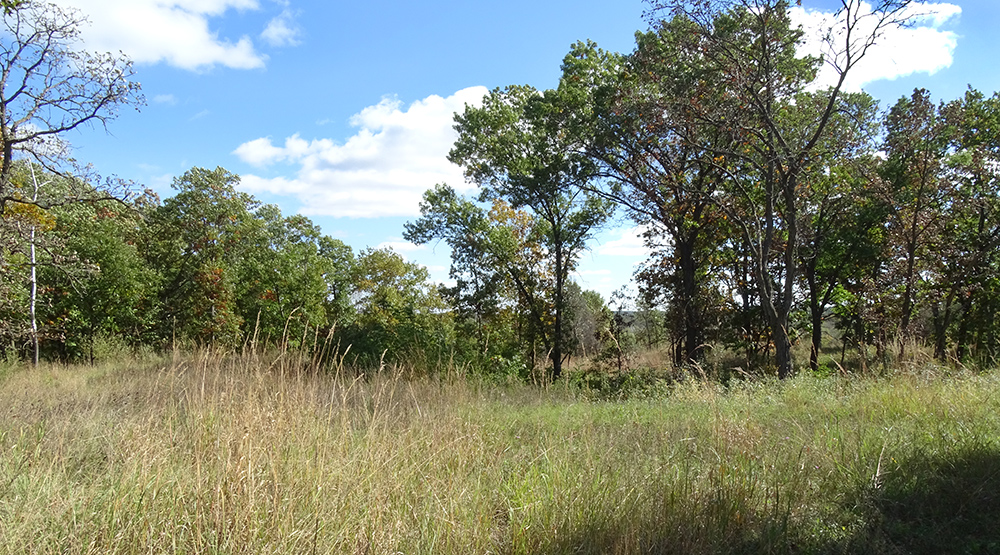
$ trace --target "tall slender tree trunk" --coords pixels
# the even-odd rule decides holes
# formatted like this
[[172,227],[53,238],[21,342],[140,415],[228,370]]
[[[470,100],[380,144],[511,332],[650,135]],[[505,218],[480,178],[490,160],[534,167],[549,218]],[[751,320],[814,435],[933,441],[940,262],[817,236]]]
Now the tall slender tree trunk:
[[907,255],[907,266],[905,276],[905,285],[903,297],[902,311],[900,327],[900,342],[899,357],[902,361],[905,355],[905,351],[906,341],[909,335],[909,329],[914,305],[913,296],[915,285],[915,273],[916,245],[909,245]]
[[815,299],[810,299],[811,335],[810,368],[814,371],[819,370],[819,358],[822,342],[823,309]]
[[39,339],[36,313],[37,293],[36,254],[35,239],[36,231],[33,225],[30,234],[30,310],[30,319],[32,343],[33,355],[33,363],[36,368],[39,364]]
[[[30,296],[29,307],[34,367],[39,366],[40,350],[36,311],[37,299],[37,282],[36,235],[36,227],[32,224],[30,232]],[[37,202],[40,185],[35,174],[33,165],[29,164],[32,176],[33,190],[32,202]]]
[[956,341],[956,356],[960,362],[965,359],[969,353],[969,339],[970,323],[973,318],[973,294],[967,293],[963,298],[961,303],[960,318]]
[[562,331],[563,293],[564,282],[563,269],[563,251],[561,238],[556,233],[555,242],[555,271],[556,275],[555,300],[555,324],[551,358],[553,365],[553,379],[556,380],[561,376],[562,368],[562,353],[563,335]]
[[809,301],[811,328],[811,339],[810,368],[814,371],[819,370],[819,356],[821,351],[823,334],[823,316],[826,309],[830,304],[834,290],[834,282],[823,283],[824,290],[822,295],[816,277],[816,261],[814,259],[803,265],[803,270],[809,289]]

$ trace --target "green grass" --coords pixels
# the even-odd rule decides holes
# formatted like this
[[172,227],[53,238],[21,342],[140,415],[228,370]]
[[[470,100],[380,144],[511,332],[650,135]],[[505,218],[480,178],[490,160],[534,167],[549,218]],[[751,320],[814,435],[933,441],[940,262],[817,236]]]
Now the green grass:
[[391,371],[359,378],[301,372],[285,362],[203,356],[142,366],[48,367],[7,372],[0,383],[0,552],[9,553],[859,553],[997,553],[1000,546],[1000,376],[992,373],[944,376],[931,371],[878,378],[800,378],[719,386],[689,381],[637,400],[601,401],[561,383],[544,390],[527,386],[492,386],[456,378],[404,379]]

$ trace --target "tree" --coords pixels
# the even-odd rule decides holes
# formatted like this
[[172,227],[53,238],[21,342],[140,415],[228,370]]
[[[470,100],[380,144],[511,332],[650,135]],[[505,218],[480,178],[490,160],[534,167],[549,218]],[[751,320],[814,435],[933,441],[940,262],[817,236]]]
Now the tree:
[[[876,193],[878,164],[875,152],[874,138],[878,130],[877,102],[865,93],[841,94],[837,108],[830,120],[829,132],[817,145],[812,164],[803,169],[800,191],[802,206],[800,223],[801,243],[798,251],[801,277],[805,283],[811,333],[810,368],[815,371],[819,368],[819,356],[823,334],[823,324],[829,309],[843,294],[845,285],[856,283],[880,263],[886,207]],[[798,96],[794,108],[808,114],[817,110],[825,99],[823,94],[804,93]]]
[[449,155],[451,161],[463,166],[467,178],[482,186],[481,200],[505,199],[514,209],[527,208],[538,218],[545,247],[552,265],[554,316],[551,333],[542,336],[547,338],[553,378],[561,376],[566,336],[564,326],[564,290],[569,275],[593,231],[605,222],[611,213],[611,204],[579,187],[594,176],[593,169],[586,157],[577,155],[580,149],[573,142],[574,136],[567,132],[567,119],[572,115],[573,99],[554,91],[539,92],[529,86],[512,86],[488,93],[481,108],[469,107],[455,118],[459,137]]
[[31,202],[12,188],[10,183],[14,160],[23,156],[55,172],[67,161],[67,147],[59,135],[84,125],[96,123],[103,125],[115,117],[120,106],[141,104],[140,84],[131,80],[133,73],[131,63],[125,55],[94,54],[79,50],[79,29],[86,19],[77,12],[38,0],[4,2],[5,14],[0,42],[0,121],[0,213],[12,202]]
[[212,170],[193,168],[174,180],[173,187],[179,191],[155,209],[150,216],[152,236],[145,250],[152,266],[162,274],[164,280],[160,293],[164,316],[164,336],[169,339],[177,337],[206,344],[233,345],[239,341],[244,320],[236,304],[236,269],[253,246],[253,238],[260,233],[260,225],[251,213],[260,204],[248,194],[239,192],[235,188],[240,178],[222,168]]
[[322,235],[319,229],[306,217],[299,215],[284,217],[275,205],[263,205],[253,212],[253,225],[246,226],[241,255],[232,270],[236,276],[234,289],[237,311],[244,324],[244,334],[263,342],[284,340],[296,346],[308,329],[330,329],[343,323],[353,255],[350,248],[339,241]]
[[406,224],[405,238],[419,244],[442,239],[451,247],[452,264],[450,274],[457,284],[442,291],[451,301],[458,317],[458,326],[470,326],[478,344],[477,350],[480,355],[511,357],[523,349],[531,360],[535,360],[535,347],[540,340],[546,353],[551,353],[555,318],[554,275],[544,244],[546,225],[526,210],[516,210],[503,199],[494,198],[489,209],[459,195],[449,186],[439,184],[435,189],[425,192],[421,207],[422,218]]
[[450,321],[436,286],[429,283],[429,275],[426,268],[407,261],[390,249],[367,249],[359,253],[352,270],[353,280],[352,298],[357,315],[347,335],[352,350],[370,364],[375,364],[385,356],[392,360],[403,360],[408,356],[440,354],[450,341]]
[[63,359],[88,359],[92,364],[95,359],[95,343],[102,338],[111,338],[134,348],[156,339],[150,335],[161,315],[157,297],[161,276],[148,265],[138,248],[148,230],[137,206],[149,200],[148,196],[137,199],[137,203],[74,203],[52,209],[56,224],[50,235],[56,236],[64,261],[43,266],[42,282],[50,292],[45,321],[50,322],[48,336],[56,352]]
[[[944,122],[949,143],[945,174],[952,181],[947,204],[950,214],[944,227],[942,256],[932,258],[940,263],[938,288],[947,291],[938,295],[932,307],[935,323],[935,353],[941,360],[945,358],[949,332],[953,335],[957,359],[961,360],[974,353],[985,359],[996,357],[1000,349],[1000,329],[995,318],[1000,306],[1000,191],[1000,93],[987,97],[971,88],[963,97],[939,107],[939,116]],[[956,320],[955,330],[950,329]]]
[[[801,200],[798,191],[805,168],[812,164],[818,143],[825,137],[847,75],[887,28],[903,23],[909,0],[879,0],[866,15],[868,4],[857,0],[843,0],[832,25],[824,35],[824,60],[836,73],[836,83],[825,92],[821,108],[807,119],[786,117],[796,98],[815,77],[820,59],[798,57],[795,49],[803,33],[791,25],[787,0],[709,0],[697,2],[654,0],[652,17],[665,12],[673,19],[652,21],[657,28],[678,23],[684,31],[682,70],[695,80],[683,111],[694,126],[679,125],[675,129],[679,140],[712,149],[715,166],[726,176],[726,188],[712,199],[736,226],[752,256],[752,276],[774,346],[777,372],[782,379],[793,373],[790,321],[798,275]],[[706,144],[704,128],[714,131],[707,136],[730,135],[735,139],[722,145]]]
[[949,143],[942,121],[928,91],[919,88],[908,98],[901,98],[890,111],[886,120],[886,135],[884,149],[887,155],[882,171],[888,199],[891,207],[888,230],[890,234],[890,280],[899,290],[898,333],[900,341],[899,356],[903,357],[915,310],[921,301],[918,297],[920,274],[929,270],[934,256],[930,251],[940,238],[946,222],[946,206],[951,195],[949,184],[943,173]]
[[572,339],[571,348],[574,353],[585,357],[599,354],[603,349],[610,334],[612,314],[604,300],[598,292],[590,290],[584,290],[574,282],[569,282],[567,289],[567,312],[571,325]]
[[503,255],[500,244],[494,240],[496,230],[486,209],[458,195],[452,187],[439,185],[424,193],[420,206],[421,218],[405,224],[404,238],[416,244],[424,244],[437,240],[444,240],[451,250],[451,264],[449,275],[455,282],[455,287],[442,290],[455,309],[459,326],[468,323],[470,335],[475,338],[478,353],[483,355],[503,344],[497,341],[499,335],[506,335],[498,326],[506,299],[505,283],[512,268],[506,263],[510,258]]
[[[656,254],[636,276],[642,285],[640,293],[651,304],[667,301],[676,337],[675,364],[699,361],[704,355],[713,298],[709,269],[711,256],[722,241],[723,218],[711,199],[723,176],[713,161],[713,149],[705,144],[729,140],[725,135],[711,136],[711,129],[695,129],[694,123],[685,121],[678,101],[698,92],[690,89],[691,80],[684,76],[679,59],[685,55],[679,41],[686,37],[684,26],[668,25],[655,32],[637,34],[637,50],[625,58],[605,53],[591,43],[577,43],[564,60],[560,89],[570,91],[578,102],[575,132],[580,135],[585,154],[595,161],[603,178],[595,192],[625,207],[630,217],[646,230],[646,243]],[[679,141],[676,127],[685,125],[688,139],[705,131],[704,143],[695,140]]]
[[[69,148],[59,135],[89,123],[105,124],[116,115],[119,106],[142,103],[139,84],[130,80],[132,73],[131,62],[125,57],[108,54],[96,55],[79,50],[79,26],[86,20],[78,14],[38,0],[8,0],[0,3],[4,11],[3,27],[0,31],[0,216],[0,274],[6,274],[18,230],[6,225],[22,220],[20,216],[9,217],[11,212],[31,211],[24,206],[33,205],[43,212],[49,208],[80,200],[112,199],[113,195],[92,187],[70,188],[68,196],[39,195],[38,188],[15,183],[16,160],[23,159],[32,169],[36,163],[48,173],[71,177],[64,167],[73,163],[68,154]],[[32,316],[31,332],[36,361],[38,350],[38,331],[34,316],[37,302],[37,278],[35,252],[38,228],[30,225],[30,279],[29,311]]]

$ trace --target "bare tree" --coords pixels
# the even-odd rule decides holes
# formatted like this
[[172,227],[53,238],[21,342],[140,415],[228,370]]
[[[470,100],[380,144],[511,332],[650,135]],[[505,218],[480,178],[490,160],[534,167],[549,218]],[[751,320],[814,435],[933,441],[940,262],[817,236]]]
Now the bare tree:
[[59,135],[87,124],[99,124],[103,126],[117,115],[120,106],[142,104],[140,84],[132,79],[134,74],[130,60],[122,54],[95,54],[80,50],[80,28],[87,20],[80,13],[37,0],[24,0],[5,4],[6,13],[0,33],[0,156],[0,213],[10,202],[33,203],[28,196],[18,191],[11,180],[15,158],[24,158],[40,164],[50,171],[58,173],[68,161],[68,147]]

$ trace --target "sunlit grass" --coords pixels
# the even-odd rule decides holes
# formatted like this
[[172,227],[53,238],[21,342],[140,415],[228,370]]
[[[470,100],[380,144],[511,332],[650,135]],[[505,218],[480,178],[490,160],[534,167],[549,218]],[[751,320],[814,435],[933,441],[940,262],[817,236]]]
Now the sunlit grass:
[[138,367],[47,367],[8,372],[0,386],[0,552],[17,553],[880,553],[996,552],[1000,543],[1000,435],[1000,381],[995,374],[964,373],[948,377],[929,372],[860,379],[799,377],[784,383],[764,380],[723,386],[689,380],[642,399],[604,401],[568,386],[491,386],[455,377],[407,379],[391,369],[369,376],[299,371],[288,361],[202,355]]

